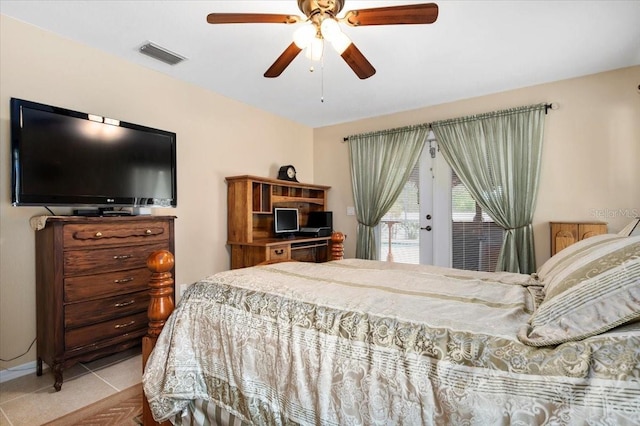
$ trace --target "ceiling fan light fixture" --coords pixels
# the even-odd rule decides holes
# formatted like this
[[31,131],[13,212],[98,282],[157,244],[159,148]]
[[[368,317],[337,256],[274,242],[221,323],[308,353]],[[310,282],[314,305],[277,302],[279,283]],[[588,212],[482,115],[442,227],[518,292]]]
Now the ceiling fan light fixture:
[[342,54],[351,43],[350,39],[341,29],[338,21],[333,18],[329,17],[323,20],[320,28],[322,37],[331,43],[338,54]]
[[328,17],[323,20],[321,26],[321,33],[324,39],[330,42],[332,42],[334,38],[339,37],[340,33],[342,33],[338,23],[335,19]]
[[317,33],[315,25],[311,22],[307,22],[297,29],[293,34],[293,41],[300,49],[304,49],[308,47],[312,42],[315,38]]
[[307,47],[305,54],[305,56],[313,61],[318,61],[322,58],[324,46],[323,40],[320,38],[314,38]]
[[330,41],[332,45],[340,56],[348,47],[352,42],[348,36],[341,31]]

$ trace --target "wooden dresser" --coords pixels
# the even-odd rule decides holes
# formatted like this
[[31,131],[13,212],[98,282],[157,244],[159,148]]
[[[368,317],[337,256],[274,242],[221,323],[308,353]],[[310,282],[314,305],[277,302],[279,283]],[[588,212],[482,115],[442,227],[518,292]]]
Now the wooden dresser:
[[597,235],[607,233],[607,224],[603,222],[550,222],[551,246],[551,256],[570,245],[587,238]]
[[60,391],[63,380],[62,371],[79,362],[85,362],[138,345],[147,329],[148,283],[150,272],[146,267],[147,256],[155,250],[164,249],[174,252],[174,216],[130,216],[126,217],[49,217],[43,230],[36,231],[36,297],[37,319],[37,374],[41,376],[44,362],[50,366],[55,376],[55,390]]

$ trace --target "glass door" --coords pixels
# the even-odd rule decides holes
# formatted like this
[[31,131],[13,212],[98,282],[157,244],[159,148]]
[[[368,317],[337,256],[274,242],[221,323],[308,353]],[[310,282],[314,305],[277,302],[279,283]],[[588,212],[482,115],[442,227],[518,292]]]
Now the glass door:
[[416,264],[429,264],[441,266],[451,266],[451,171],[447,163],[437,151],[435,140],[428,138],[420,158],[410,176],[399,198],[383,218],[379,227],[379,260]]
[[482,209],[459,179],[439,152],[433,134],[430,133],[420,158],[396,203],[383,218],[378,229],[380,246],[378,251],[380,260],[417,264],[424,264],[470,270],[495,271],[497,261],[502,243],[504,232]]

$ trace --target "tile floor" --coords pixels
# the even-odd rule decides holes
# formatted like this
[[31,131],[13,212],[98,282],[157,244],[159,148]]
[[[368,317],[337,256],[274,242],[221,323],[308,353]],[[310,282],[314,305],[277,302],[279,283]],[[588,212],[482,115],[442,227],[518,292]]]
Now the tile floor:
[[26,375],[0,384],[0,426],[39,425],[79,409],[141,382],[142,364],[140,348],[135,348],[130,350],[87,363],[78,364],[65,371],[63,375],[64,381],[60,392],[55,392],[53,385],[53,376],[48,369],[39,378],[35,373]]

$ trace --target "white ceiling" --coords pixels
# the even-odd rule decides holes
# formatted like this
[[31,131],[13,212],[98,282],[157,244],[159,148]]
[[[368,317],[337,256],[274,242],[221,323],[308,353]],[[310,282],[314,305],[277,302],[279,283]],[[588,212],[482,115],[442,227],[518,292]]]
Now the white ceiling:
[[[430,25],[373,26],[342,28],[378,71],[374,76],[361,81],[332,49],[326,49],[323,67],[316,63],[314,72],[309,71],[310,62],[301,53],[277,79],[265,79],[263,73],[290,43],[295,26],[279,24],[245,24],[211,25],[205,22],[209,12],[246,12],[300,14],[296,0],[276,1],[166,1],[134,0],[16,1],[0,0],[0,13],[7,15],[166,74],[312,127],[318,127],[406,110],[640,64],[640,1],[436,1],[440,11],[437,22]],[[171,67],[139,53],[137,49],[148,40],[189,58],[184,62]],[[342,15],[349,10],[429,1],[366,1],[346,0]]]

